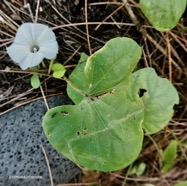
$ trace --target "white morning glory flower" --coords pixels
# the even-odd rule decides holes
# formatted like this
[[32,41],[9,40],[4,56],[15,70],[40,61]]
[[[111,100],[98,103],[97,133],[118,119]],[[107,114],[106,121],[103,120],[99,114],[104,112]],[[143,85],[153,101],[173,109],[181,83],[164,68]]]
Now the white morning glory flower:
[[7,51],[11,59],[16,63],[24,70],[30,67],[34,67],[41,63],[44,58],[51,59],[55,58],[58,52],[58,46],[54,32],[47,26],[42,24],[36,23],[23,23],[18,29],[13,43],[8,47],[7,46]]

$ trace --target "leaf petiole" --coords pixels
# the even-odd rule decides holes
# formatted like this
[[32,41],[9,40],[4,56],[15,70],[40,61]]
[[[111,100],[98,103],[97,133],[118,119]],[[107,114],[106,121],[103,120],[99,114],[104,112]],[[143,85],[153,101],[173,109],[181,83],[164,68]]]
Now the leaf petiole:
[[73,85],[71,81],[69,81],[64,75],[64,78],[63,78],[67,83],[68,85],[72,87],[75,91],[85,97],[87,94],[84,92],[80,90]]
[[49,63],[50,63],[48,71],[48,75],[50,75],[52,68],[52,66],[56,58],[52,59]]

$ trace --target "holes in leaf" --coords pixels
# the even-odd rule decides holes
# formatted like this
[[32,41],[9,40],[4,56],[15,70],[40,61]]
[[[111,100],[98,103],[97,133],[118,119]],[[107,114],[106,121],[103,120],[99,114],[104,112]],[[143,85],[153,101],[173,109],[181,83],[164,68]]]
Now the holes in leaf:
[[107,161],[103,161],[102,164],[103,165],[107,165]]
[[59,112],[63,115],[65,115],[65,116],[69,114],[69,112],[65,111],[64,111]]
[[87,94],[85,94],[85,97],[89,97],[89,95]]
[[76,134],[79,136],[80,136],[81,132],[80,134],[80,130],[79,132],[78,130]]
[[143,97],[143,95],[146,94],[144,93],[148,91],[145,89],[139,89],[138,95],[140,96],[138,97]]
[[90,84],[89,87],[90,90],[92,88],[92,84]]
[[56,115],[56,113],[53,113],[51,116],[51,118],[54,118]]
[[100,98],[97,96],[94,97],[91,97],[90,99],[91,101],[95,101]]
[[95,100],[94,97],[91,97],[91,101],[94,101]]
[[85,128],[87,127],[83,128],[83,135],[86,136],[88,135],[87,128]]

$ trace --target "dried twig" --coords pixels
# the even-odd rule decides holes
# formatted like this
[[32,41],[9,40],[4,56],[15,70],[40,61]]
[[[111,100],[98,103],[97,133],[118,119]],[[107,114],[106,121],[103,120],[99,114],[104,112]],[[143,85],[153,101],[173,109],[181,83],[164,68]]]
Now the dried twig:
[[30,5],[28,2],[24,7],[25,8],[27,8],[29,10],[30,16],[32,20],[32,22],[36,22],[34,20],[33,14],[31,10]]
[[108,16],[95,28],[95,30],[99,30],[98,29],[102,24],[104,22],[108,19],[118,11],[124,6],[128,3],[126,2],[125,2],[120,6]]
[[40,0],[37,0],[37,5],[36,9],[35,18],[34,22],[37,23],[38,18],[38,14],[39,10]]
[[45,103],[47,110],[49,110],[49,108],[45,95],[43,90],[42,85],[40,85],[40,89]]
[[92,52],[91,47],[89,34],[88,21],[88,15],[87,8],[88,4],[87,6],[87,0],[85,0],[85,21],[86,25],[85,23],[86,27],[86,31],[88,46],[90,55],[92,55]]
[[169,38],[169,34],[167,31],[166,36],[166,40],[168,52],[168,57],[169,71],[169,79],[171,83],[172,81],[172,69],[171,56],[171,50]]
[[[92,22],[84,23],[80,22],[82,23],[74,23],[61,25],[53,27],[52,26],[52,30],[55,30],[61,28],[69,27],[80,26],[88,24],[89,25],[98,25],[102,22]],[[113,25],[117,24],[123,26],[136,26],[136,25],[132,23],[128,23],[116,22],[117,23],[111,22],[103,22],[102,25]]]
[[42,150],[45,157],[48,169],[49,173],[50,180],[51,182],[51,186],[54,186],[53,179],[50,167],[47,155],[44,148],[42,144],[40,144],[40,146]]

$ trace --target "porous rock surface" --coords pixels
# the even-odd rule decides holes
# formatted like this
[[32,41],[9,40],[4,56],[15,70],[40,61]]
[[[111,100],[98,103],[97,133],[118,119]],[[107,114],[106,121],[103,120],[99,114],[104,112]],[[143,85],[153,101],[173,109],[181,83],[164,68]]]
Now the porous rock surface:
[[[50,181],[49,174],[45,158],[41,148],[39,144],[42,144],[45,150],[48,157],[49,162],[53,177],[54,184],[65,183],[69,181],[78,174],[81,172],[75,165],[60,154],[49,144],[44,134],[42,127],[42,119],[47,110],[43,100],[38,100],[40,101],[33,102],[15,109],[1,116],[0,117],[0,186],[50,186]],[[51,109],[53,106],[68,104],[67,97],[63,96],[50,98],[47,101]]]

